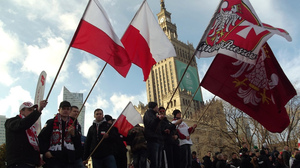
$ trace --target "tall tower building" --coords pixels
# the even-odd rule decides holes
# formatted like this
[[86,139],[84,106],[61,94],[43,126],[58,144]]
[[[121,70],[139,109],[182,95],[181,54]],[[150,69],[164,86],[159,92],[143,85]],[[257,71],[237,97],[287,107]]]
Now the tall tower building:
[[4,143],[5,143],[6,139],[5,132],[5,123],[7,119],[5,116],[1,115],[0,116],[0,145]]
[[[73,93],[69,91],[66,87],[63,87],[62,91],[58,99],[59,100],[58,104],[59,103],[64,100],[69,101],[72,106],[76,106],[80,109],[82,107],[83,103],[83,93]],[[81,130],[83,136],[84,134],[84,130],[85,112],[85,106],[84,106],[81,111],[77,119],[80,125],[81,125]]]
[[[147,81],[146,80],[147,98],[148,102],[153,101],[157,102],[159,106],[167,107],[169,101],[170,101],[167,112],[169,116],[173,110],[178,109],[186,113],[186,118],[192,119],[197,116],[196,111],[200,110],[200,106],[203,102],[203,100],[201,91],[200,87],[197,91],[199,84],[199,78],[197,64],[195,58],[192,58],[195,50],[192,44],[186,44],[178,40],[177,29],[176,24],[172,23],[171,18],[171,13],[166,10],[164,0],[160,1],[161,11],[157,15],[160,26],[170,40],[174,46],[177,56],[168,58],[159,62],[153,66],[151,72]],[[174,95],[171,101],[170,100],[182,77],[180,84],[178,89]],[[183,78],[182,76],[190,60],[192,60]],[[196,90],[197,92],[193,99],[191,104],[189,108],[189,105],[191,100]],[[185,110],[188,108],[188,111]]]

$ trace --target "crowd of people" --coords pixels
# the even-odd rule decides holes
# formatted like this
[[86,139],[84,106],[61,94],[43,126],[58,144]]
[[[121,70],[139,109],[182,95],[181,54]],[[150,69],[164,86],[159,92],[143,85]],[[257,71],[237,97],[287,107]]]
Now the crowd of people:
[[[197,153],[191,150],[192,143],[191,136],[197,126],[196,124],[189,126],[182,120],[181,111],[177,110],[173,111],[173,120],[169,121],[166,116],[166,111],[164,107],[158,107],[157,102],[148,102],[148,109],[143,117],[144,127],[138,124],[128,131],[127,137],[123,137],[119,132],[117,128],[112,126],[115,120],[109,115],[104,115],[103,110],[98,108],[94,110],[94,120],[88,131],[87,136],[84,143],[81,142],[81,127],[77,120],[79,112],[78,107],[72,105],[67,101],[62,101],[59,106],[58,112],[53,118],[48,120],[39,134],[36,133],[35,123],[41,115],[43,109],[46,107],[47,103],[44,99],[39,106],[30,102],[25,102],[21,104],[18,115],[7,120],[5,124],[6,134],[6,149],[7,153],[6,158],[8,168],[34,168],[38,167],[51,168],[85,168],[88,160],[92,158],[92,166],[95,168],[201,168],[300,168],[300,154],[296,148],[291,153],[286,145],[281,153],[275,149],[271,153],[267,146],[263,145],[261,151],[256,148],[249,151],[245,142],[238,153],[232,152],[229,157],[226,153],[216,152],[213,157],[210,151],[201,159],[197,157]],[[127,149],[125,143],[130,146],[130,162],[128,162],[127,153]]]
[[228,158],[228,155],[218,152],[216,152],[212,158],[210,150],[203,158],[202,167],[207,168],[300,168],[300,153],[297,148],[294,148],[292,152],[289,151],[289,147],[285,146],[281,152],[277,151],[276,147],[272,152],[266,145],[263,145],[261,150],[255,147],[253,150],[248,150],[246,143],[243,143],[243,145],[239,151],[239,153],[233,152],[231,154],[231,158]]

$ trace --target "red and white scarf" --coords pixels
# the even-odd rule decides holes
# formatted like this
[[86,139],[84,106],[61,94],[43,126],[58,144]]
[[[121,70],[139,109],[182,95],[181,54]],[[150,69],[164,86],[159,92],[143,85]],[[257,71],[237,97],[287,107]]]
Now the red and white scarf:
[[[40,151],[39,148],[36,129],[35,126],[35,124],[33,124],[30,128],[26,130],[27,137],[30,144],[33,146],[34,150],[38,151],[38,152]],[[23,119],[25,118],[25,116],[20,114],[19,117]]]
[[71,139],[71,134],[68,133],[68,127],[72,125],[73,121],[69,116],[65,124],[64,137],[62,140],[62,121],[61,116],[59,113],[54,117],[53,130],[51,138],[49,150],[52,151],[61,151],[62,149],[62,143],[66,149],[71,150],[75,150],[75,149],[74,145]]

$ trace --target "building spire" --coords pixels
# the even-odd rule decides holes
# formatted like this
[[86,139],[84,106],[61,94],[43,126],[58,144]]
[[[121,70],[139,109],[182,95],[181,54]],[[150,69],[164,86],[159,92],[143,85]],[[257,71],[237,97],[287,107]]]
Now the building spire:
[[165,10],[165,7],[164,0],[161,0],[160,4],[161,8],[161,10]]

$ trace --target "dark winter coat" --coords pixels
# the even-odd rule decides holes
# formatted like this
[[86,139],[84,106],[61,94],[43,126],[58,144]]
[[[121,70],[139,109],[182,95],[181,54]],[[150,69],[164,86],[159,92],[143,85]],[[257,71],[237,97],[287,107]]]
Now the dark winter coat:
[[163,137],[162,133],[161,120],[156,116],[156,112],[152,109],[148,109],[145,114],[143,118],[144,125],[145,127],[145,131],[144,131],[147,142],[153,142],[163,144]]
[[[98,144],[101,140],[103,137],[103,135],[101,133],[102,131],[107,132],[111,126],[111,124],[110,124],[105,121],[104,121],[98,125],[98,132],[97,129],[97,124],[95,123],[89,128],[84,147],[84,153],[83,160],[86,160]],[[100,159],[107,156],[115,154],[114,153],[114,145],[116,141],[117,135],[118,137],[117,131],[116,133],[114,129],[111,129],[109,133],[109,137],[104,139],[95,151],[92,156],[92,158],[98,158]]]
[[[77,129],[75,132],[75,136],[71,138],[75,148],[75,151],[66,149],[65,146],[64,148],[63,146],[61,151],[51,151],[52,156],[58,160],[63,163],[74,163],[74,162],[76,159],[76,150],[80,150],[82,148],[81,143],[81,134],[80,134]],[[53,131],[54,117],[53,119],[49,119],[46,123],[46,126],[43,128],[38,136],[39,140],[40,150],[41,154],[44,154],[49,151],[50,146],[51,136],[53,136]],[[62,139],[64,139],[65,132],[66,122],[63,121],[62,124]],[[46,163],[47,163],[47,159],[44,157]],[[70,120],[72,120],[71,117]]]
[[6,120],[5,124],[6,136],[6,156],[7,166],[9,166],[13,164],[23,163],[27,163],[35,165],[39,165],[40,161],[39,156],[39,152],[35,150],[34,150],[33,146],[29,143],[26,131],[28,129],[37,121],[41,114],[38,110],[34,110],[31,114],[24,118],[23,119],[18,115],[15,117]]
[[204,168],[212,168],[212,162],[209,156],[204,156],[203,159],[204,163],[203,161],[203,165],[206,167]]

